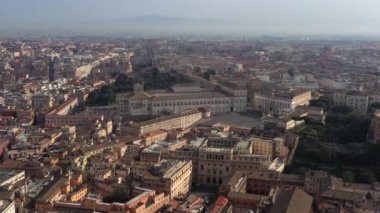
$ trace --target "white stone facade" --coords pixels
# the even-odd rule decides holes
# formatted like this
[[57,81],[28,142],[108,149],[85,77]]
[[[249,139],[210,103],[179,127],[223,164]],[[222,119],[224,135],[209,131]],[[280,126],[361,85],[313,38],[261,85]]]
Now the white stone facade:
[[125,112],[131,115],[157,115],[164,111],[170,112],[177,114],[189,110],[194,110],[200,108],[209,108],[212,115],[213,114],[218,114],[230,112],[242,112],[246,111],[247,100],[246,93],[239,93],[241,96],[227,95],[217,92],[196,92],[176,93],[170,92],[164,93],[142,92],[138,92],[133,94],[117,94],[117,110]]

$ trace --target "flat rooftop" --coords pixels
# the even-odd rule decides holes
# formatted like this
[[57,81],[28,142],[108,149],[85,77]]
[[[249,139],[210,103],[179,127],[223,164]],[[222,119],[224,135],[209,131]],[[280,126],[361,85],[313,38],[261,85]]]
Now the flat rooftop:
[[205,144],[206,138],[204,137],[200,137],[202,138],[197,138],[190,141],[189,144],[190,145],[194,147],[200,147]]
[[17,175],[20,175],[18,174],[25,172],[21,170],[0,170],[0,184],[1,184],[5,181]]
[[248,140],[241,140],[235,145],[234,149],[237,150],[246,150],[248,152],[249,150],[249,146],[250,148],[251,142]]
[[200,151],[206,152],[210,152],[225,153],[231,153],[233,152],[233,148],[223,148],[207,147],[202,147],[201,146]]
[[151,174],[155,176],[160,176],[164,178],[170,178],[185,165],[190,161],[171,160],[164,160],[156,164],[152,167],[150,169]]
[[158,154],[166,150],[167,150],[168,146],[164,146],[164,145],[153,143],[155,144],[153,144],[148,147],[144,148],[142,152],[145,153],[156,153]]
[[297,89],[295,90],[282,90],[266,91],[262,91],[257,93],[257,94],[269,96],[280,98],[292,99],[293,98],[297,96],[302,95],[311,91],[307,90]]
[[155,93],[150,95],[154,96],[153,99],[154,100],[163,100],[182,99],[193,99],[216,98],[227,97],[227,96],[221,93],[215,92],[196,92],[178,93],[172,93],[168,92],[170,93]]
[[134,127],[140,127],[155,124],[161,122],[167,121],[172,119],[179,118],[181,117],[190,115],[200,113],[200,111],[196,110],[188,110],[190,111],[186,111],[179,114],[164,116],[149,120],[141,122],[138,122],[132,123],[133,128]]
[[11,202],[7,200],[2,200],[1,198],[0,203],[0,211],[2,212],[11,205],[12,202]]

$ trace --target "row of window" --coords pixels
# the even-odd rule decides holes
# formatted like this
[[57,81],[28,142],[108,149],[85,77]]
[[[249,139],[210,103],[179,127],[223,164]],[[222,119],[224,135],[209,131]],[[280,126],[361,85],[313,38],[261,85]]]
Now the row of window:
[[203,100],[205,101],[193,101],[175,102],[169,102],[157,103],[153,103],[153,106],[159,107],[157,106],[180,106],[195,105],[199,105],[222,104],[229,104],[229,101],[227,100],[207,100],[209,101]]
[[[200,166],[200,170],[203,171],[204,169],[204,165],[201,164]],[[229,167],[225,167],[225,171],[228,172],[229,172]],[[213,169],[213,174],[216,174],[216,169]],[[222,174],[222,169],[221,170],[220,168],[219,173]],[[210,174],[210,169],[208,169],[208,174]]]
[[[216,155],[206,154],[206,159],[219,160],[224,160],[224,155]],[[229,159],[228,157],[227,160]]]
[[[212,178],[208,177],[206,179],[206,183],[209,184],[221,184],[223,183],[222,178],[218,178],[218,179],[215,177]],[[204,183],[203,177],[201,177],[200,180],[201,183]]]

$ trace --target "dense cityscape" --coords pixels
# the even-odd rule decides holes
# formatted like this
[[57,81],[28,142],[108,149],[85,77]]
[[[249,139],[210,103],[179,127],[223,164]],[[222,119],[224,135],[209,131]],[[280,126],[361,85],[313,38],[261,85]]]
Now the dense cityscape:
[[[252,35],[249,30],[231,32],[223,27],[234,22],[223,23],[208,17],[196,19],[156,15],[114,20],[87,22],[73,15],[71,19],[89,27],[70,31],[69,24],[56,31],[49,25],[39,28],[24,20],[15,18],[14,30],[7,29],[8,21],[0,21],[0,213],[80,213],[84,212],[175,213],[375,213],[380,211],[380,40],[367,35],[364,26],[355,36],[305,35],[290,36]],[[221,4],[223,7],[244,6],[240,3]],[[0,9],[0,19],[9,15]],[[116,28],[122,29],[119,34],[109,33]],[[285,18],[282,24],[292,27]],[[162,20],[170,23],[162,28]],[[37,7],[43,0],[36,0]],[[93,5],[95,13],[100,9]]]
[[11,205],[19,212],[35,211],[80,212],[157,212],[245,212],[249,210],[259,212],[281,212],[295,207],[299,213],[313,211],[328,212],[357,210],[371,212],[379,211],[380,190],[379,186],[380,116],[380,97],[379,92],[380,43],[359,41],[253,40],[230,40],[212,41],[199,39],[193,40],[174,38],[128,39],[68,38],[35,39],[2,39],[0,43],[1,51],[0,139],[2,164],[0,164],[3,206]]

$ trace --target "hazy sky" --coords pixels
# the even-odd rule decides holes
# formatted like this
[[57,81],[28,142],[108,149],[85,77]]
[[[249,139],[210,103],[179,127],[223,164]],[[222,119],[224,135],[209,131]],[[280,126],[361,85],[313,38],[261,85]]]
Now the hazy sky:
[[[232,31],[239,31],[263,34],[316,34],[357,35],[380,35],[380,0],[0,0],[0,32],[29,30],[43,28],[47,30],[51,26],[59,27],[61,25],[76,27],[81,22],[90,22],[120,20],[131,17],[135,17],[155,15],[215,20],[225,23],[223,27]],[[100,26],[98,31],[103,30]]]

